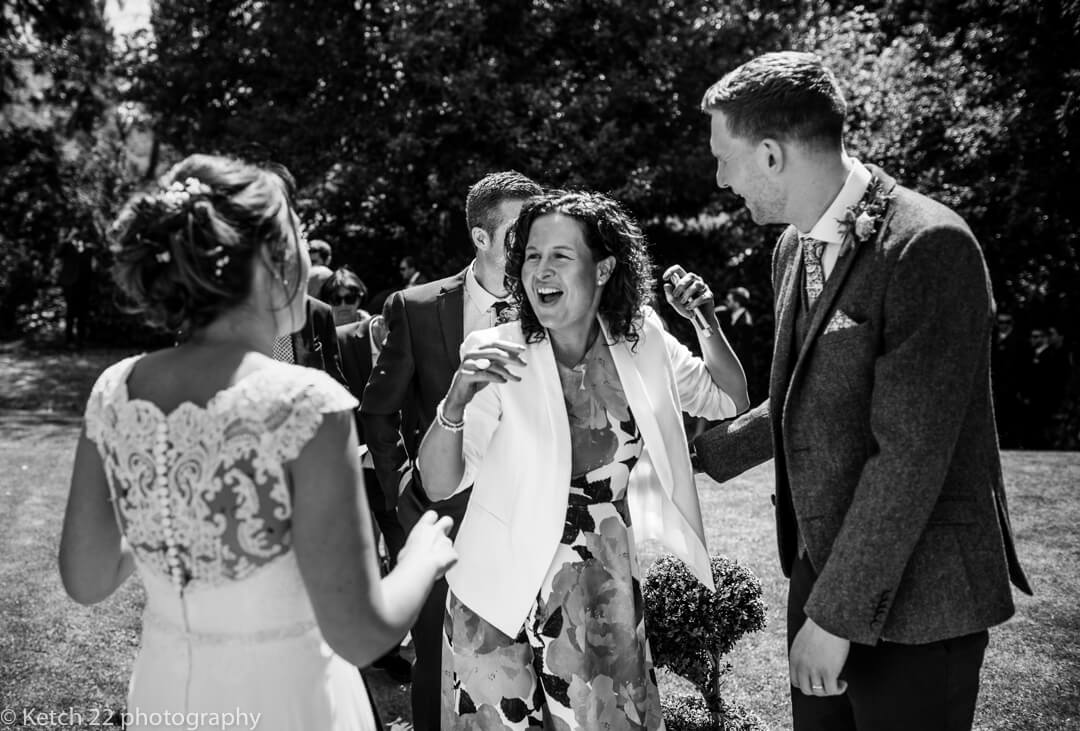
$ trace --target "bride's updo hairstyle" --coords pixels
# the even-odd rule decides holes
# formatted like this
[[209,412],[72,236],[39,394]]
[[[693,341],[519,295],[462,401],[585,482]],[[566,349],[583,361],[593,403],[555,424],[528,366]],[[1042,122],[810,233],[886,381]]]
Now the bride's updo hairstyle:
[[129,201],[113,225],[111,249],[115,256],[113,277],[129,302],[129,310],[143,314],[152,324],[190,334],[246,300],[250,294],[253,270],[264,246],[276,278],[283,282],[289,301],[300,291],[297,234],[284,180],[278,174],[235,159],[200,154],[189,156],[171,169],[156,192],[137,194]]

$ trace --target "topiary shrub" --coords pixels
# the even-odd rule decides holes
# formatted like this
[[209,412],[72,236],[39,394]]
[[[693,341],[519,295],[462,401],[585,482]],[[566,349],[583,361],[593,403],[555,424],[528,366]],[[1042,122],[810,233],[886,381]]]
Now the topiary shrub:
[[[669,555],[660,557],[649,569],[643,590],[647,620],[646,624],[655,666],[667,668],[694,684],[702,694],[702,699],[677,695],[663,703],[665,723],[673,730],[703,728],[745,731],[765,728],[756,716],[736,704],[725,702],[721,696],[721,676],[730,669],[722,659],[745,634],[763,629],[766,623],[766,610],[759,580],[747,569],[723,557],[712,557],[711,568],[716,590],[711,591],[701,584],[681,560]],[[701,726],[702,713],[710,714],[709,725]]]
[[661,694],[661,709],[667,731],[710,731],[716,727],[713,715],[700,694],[680,693]]
[[713,714],[699,693],[676,693],[661,695],[661,709],[667,731],[768,731],[766,727],[757,716],[738,704],[721,699],[718,717]]

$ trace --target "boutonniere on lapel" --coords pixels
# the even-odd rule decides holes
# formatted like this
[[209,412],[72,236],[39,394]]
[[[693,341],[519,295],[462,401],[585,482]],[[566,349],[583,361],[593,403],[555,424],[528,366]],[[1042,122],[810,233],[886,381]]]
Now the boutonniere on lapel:
[[838,256],[843,257],[853,249],[856,243],[863,243],[874,237],[879,230],[887,207],[893,196],[885,193],[881,179],[875,176],[871,180],[866,191],[857,204],[848,207],[843,217],[837,221],[844,239]]
[[520,319],[520,309],[518,305],[510,303],[506,303],[499,307],[500,303],[496,303],[495,312],[495,324],[499,325],[516,321]]

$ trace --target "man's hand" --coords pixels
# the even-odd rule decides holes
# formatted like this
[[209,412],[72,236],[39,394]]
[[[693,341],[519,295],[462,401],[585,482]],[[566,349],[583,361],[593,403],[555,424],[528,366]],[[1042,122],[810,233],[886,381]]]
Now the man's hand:
[[850,647],[850,641],[832,634],[821,628],[812,619],[808,618],[797,634],[790,650],[789,663],[790,682],[806,695],[825,696],[840,695],[846,691],[847,683],[838,677],[847,659]]

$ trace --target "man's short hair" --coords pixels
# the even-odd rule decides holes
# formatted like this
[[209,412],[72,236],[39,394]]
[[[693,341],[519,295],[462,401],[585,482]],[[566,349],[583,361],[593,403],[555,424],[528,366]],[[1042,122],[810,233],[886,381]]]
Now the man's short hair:
[[465,204],[467,225],[470,231],[478,226],[493,237],[495,230],[501,222],[497,219],[499,205],[505,201],[523,201],[542,193],[541,187],[529,178],[515,171],[503,171],[486,175],[470,187]]
[[750,294],[747,288],[739,286],[728,290],[727,294],[734,298],[742,307],[747,307],[750,300]]
[[846,103],[833,74],[815,54],[785,51],[764,54],[745,63],[724,76],[706,91],[701,104],[702,110],[708,113],[722,112],[731,135],[756,143],[766,138],[822,145],[838,146],[842,143],[846,110]]
[[329,264],[332,254],[331,246],[326,241],[315,239],[308,241],[308,249],[311,254],[318,254],[322,256],[326,264]]

